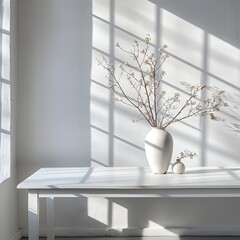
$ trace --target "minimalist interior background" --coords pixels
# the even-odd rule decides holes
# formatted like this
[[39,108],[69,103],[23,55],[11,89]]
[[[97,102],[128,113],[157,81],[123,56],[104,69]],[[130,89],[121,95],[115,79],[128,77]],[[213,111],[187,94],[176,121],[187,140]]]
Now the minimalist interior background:
[[[0,84],[11,91],[7,92],[11,95],[11,113],[6,105],[5,112],[1,111],[1,134],[0,155],[1,165],[3,162],[9,166],[7,174],[8,178],[4,181],[0,183],[0,240],[12,239],[18,232],[19,227],[18,216],[18,204],[17,200],[18,196],[16,186],[18,181],[17,176],[16,149],[16,100],[17,66],[17,51],[16,47],[17,45],[16,10],[16,0],[11,0],[11,14],[9,15],[7,10],[4,15],[4,30],[10,38],[10,45],[11,49],[10,54],[10,60],[11,64],[10,71],[10,77],[8,73],[1,68],[1,77],[4,84]],[[9,65],[8,60],[8,56],[4,55],[8,51],[2,51],[2,41],[1,44],[1,60],[2,65],[5,65],[4,70],[8,69]],[[1,92],[1,108],[2,110],[7,99],[9,104],[9,96],[4,96],[2,87]],[[2,3],[9,6],[10,1],[5,0],[0,4],[1,13],[2,15]],[[6,137],[4,140],[4,134],[9,139],[6,145]],[[7,26],[6,22],[10,22],[10,27],[5,27]],[[11,151],[10,148],[10,139],[11,141]],[[10,122],[10,114],[11,116],[11,125]],[[1,21],[0,25],[3,26]]]
[[[89,108],[90,96],[91,45],[92,23],[91,15],[92,7],[91,1],[81,1],[47,0],[39,1],[18,1],[18,53],[19,69],[18,74],[19,78],[18,91],[18,120],[17,125],[18,133],[17,138],[18,143],[17,151],[19,180],[23,179],[33,172],[41,167],[56,166],[64,167],[83,166],[90,166],[90,112]],[[71,200],[60,206],[63,211],[58,211],[57,224],[65,226],[65,219],[70,226],[75,223],[85,225],[84,220],[87,216],[86,200],[82,199],[74,205]],[[27,221],[26,208],[26,193],[20,192],[20,227],[26,228]]]
[[[237,113],[225,112],[222,116],[228,119],[227,126],[204,119],[195,119],[173,125],[169,130],[174,138],[174,152],[173,161],[182,150],[189,148],[197,152],[199,158],[185,161],[187,167],[194,166],[239,166],[238,125],[240,67],[239,32],[240,17],[238,15],[240,4],[237,0],[211,0],[207,1],[189,0],[170,1],[164,0],[155,1],[143,0],[70,0],[18,0],[18,77],[17,100],[17,154],[19,182],[41,167],[82,166],[147,166],[144,150],[144,138],[150,127],[144,122],[133,124],[131,119],[138,117],[135,112],[125,106],[113,103],[104,71],[97,66],[96,57],[103,55],[117,63],[123,59],[115,47],[118,41],[126,47],[131,45],[134,38],[142,43],[147,33],[151,34],[155,48],[167,43],[170,57],[164,68],[167,74],[162,86],[170,92],[181,91],[184,96],[184,89],[180,82],[214,85],[231,93],[231,107]],[[238,212],[238,199],[154,199],[82,199],[57,200],[57,231],[71,234],[80,233],[82,228],[96,229],[101,228],[149,228],[160,227],[199,228],[210,227],[214,228],[237,227],[240,220]],[[19,215],[20,227],[26,231],[27,225],[27,207],[26,192],[19,191]],[[45,226],[45,216],[41,210],[41,228]],[[41,202],[42,210],[45,203]]]

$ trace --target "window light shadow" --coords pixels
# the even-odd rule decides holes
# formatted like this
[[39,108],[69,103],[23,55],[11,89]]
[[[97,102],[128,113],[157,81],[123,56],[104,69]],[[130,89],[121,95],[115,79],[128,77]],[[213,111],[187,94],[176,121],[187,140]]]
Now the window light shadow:
[[[162,84],[172,91],[187,92],[176,82],[181,79],[199,84],[220,85],[222,89],[236,92],[240,91],[237,74],[234,81],[230,81],[228,77],[215,70],[220,62],[228,64],[230,61],[234,66],[237,62],[229,55],[223,55],[217,52],[218,48],[213,44],[213,40],[224,47],[231,45],[238,49],[240,44],[230,39],[226,29],[214,28],[214,20],[207,9],[207,18],[203,20],[203,16],[196,7],[205,5],[194,0],[189,6],[189,1],[185,0],[178,3],[166,1],[150,0],[145,3],[150,10],[147,17],[139,15],[139,9],[131,9],[123,3],[112,0],[107,3],[105,7],[101,6],[101,11],[96,8],[93,12],[92,18],[97,22],[101,29],[93,29],[93,31],[105,31],[98,36],[97,35],[95,41],[105,41],[102,49],[97,45],[93,45],[93,57],[104,55],[113,63],[124,63],[125,59],[115,51],[115,42],[131,45],[133,38],[142,43],[146,34],[150,33],[154,39],[152,47],[158,49],[160,45],[170,42],[169,51],[170,59],[173,59],[167,67],[167,78]],[[93,164],[108,166],[130,165],[134,162],[124,162],[124,156],[132,154],[139,160],[133,164],[147,166],[143,145],[139,141],[149,131],[146,123],[139,123],[135,125],[126,124],[126,118],[132,117],[131,110],[114,104],[112,100],[113,95],[110,90],[107,94],[108,87],[104,72],[96,66],[93,70],[91,86],[98,85],[97,91],[92,92],[93,110],[94,112],[101,105],[102,110],[95,113],[91,112],[92,144],[92,154]],[[195,166],[207,166],[213,162],[209,156],[221,156],[218,166],[224,165],[223,158],[232,160],[232,164],[239,164],[236,158],[239,154],[223,147],[220,143],[213,144],[211,139],[213,131],[207,118],[191,122],[181,122],[170,128],[175,138],[175,151],[181,150],[190,146],[198,149],[199,159],[188,165]],[[109,203],[108,213],[110,226],[112,225],[113,203],[128,209],[128,227],[132,227],[135,220],[137,223],[139,209],[135,209],[133,204],[121,199],[112,199]],[[150,220],[160,226],[168,226],[165,220],[160,221],[158,216],[151,220],[151,213],[145,216],[141,213],[143,227],[148,225]],[[141,18],[147,21],[138,27],[133,20],[135,16],[136,19]],[[230,178],[236,177],[233,168],[229,173]],[[199,98],[203,99],[208,95],[204,94]],[[236,125],[237,130],[240,130],[240,125]],[[225,4],[221,1],[220,8]],[[135,151],[140,150],[141,156]],[[221,173],[221,169],[214,173]],[[219,11],[219,7],[213,11]],[[150,24],[151,28],[145,28]],[[218,125],[221,131],[225,131]],[[134,135],[135,130],[135,138],[129,135]],[[133,23],[136,28],[131,27]],[[146,32],[142,34],[143,28]],[[194,10],[189,12],[189,8]],[[127,12],[131,12],[129,17]],[[219,38],[220,43],[215,37]]]
[[10,126],[11,120],[11,93],[10,70],[10,0],[5,0],[0,3],[1,4],[0,9],[1,7],[0,16],[0,50],[0,74],[1,72],[0,81],[0,183],[11,176],[10,170],[11,164],[11,124]]

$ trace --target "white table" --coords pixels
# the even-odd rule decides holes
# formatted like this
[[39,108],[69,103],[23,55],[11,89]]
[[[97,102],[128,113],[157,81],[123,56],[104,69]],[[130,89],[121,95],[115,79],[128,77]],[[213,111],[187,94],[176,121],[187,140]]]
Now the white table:
[[28,189],[28,224],[29,240],[39,240],[39,198],[46,198],[47,202],[47,227],[48,225],[47,240],[54,240],[54,229],[55,223],[54,214],[54,198],[59,197],[77,197],[81,196],[92,197],[119,197],[124,198],[137,197],[164,198],[173,197],[240,197],[240,168],[192,168],[182,175],[175,175],[171,173],[163,175],[158,175],[152,174],[149,168],[139,167],[109,167],[105,168],[44,168],[37,171],[17,186],[18,189]]

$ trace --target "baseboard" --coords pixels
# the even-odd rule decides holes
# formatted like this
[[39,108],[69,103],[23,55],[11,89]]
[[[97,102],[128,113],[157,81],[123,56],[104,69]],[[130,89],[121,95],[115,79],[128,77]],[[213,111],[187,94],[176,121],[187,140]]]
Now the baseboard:
[[[151,237],[172,236],[240,236],[240,228],[236,227],[220,228],[159,228],[161,227],[155,228],[84,228],[86,229],[75,227],[56,227],[55,231],[55,235],[61,237],[107,237],[105,236],[112,237],[128,237],[132,236],[141,237]],[[40,236],[46,236],[46,229],[40,229]],[[27,229],[22,229],[22,235],[27,237]]]
[[12,240],[21,240],[22,236],[22,231],[20,230],[18,230],[11,239]]

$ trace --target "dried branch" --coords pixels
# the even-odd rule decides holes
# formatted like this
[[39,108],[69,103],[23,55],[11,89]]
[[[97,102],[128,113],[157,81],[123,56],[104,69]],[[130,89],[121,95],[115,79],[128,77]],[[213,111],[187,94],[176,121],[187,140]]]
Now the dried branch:
[[[101,66],[109,73],[108,78],[110,82],[110,86],[114,92],[118,97],[114,98],[116,101],[135,108],[142,116],[139,120],[144,119],[153,127],[164,129],[176,122],[184,120],[191,117],[199,117],[209,115],[213,121],[217,119],[214,114],[215,112],[220,110],[221,107],[227,107],[228,105],[223,99],[224,91],[214,91],[209,99],[208,97],[202,101],[197,99],[197,95],[201,93],[204,90],[205,86],[193,86],[187,83],[185,85],[189,96],[182,106],[180,100],[180,93],[175,93],[170,97],[166,97],[166,92],[164,91],[159,92],[161,81],[166,73],[161,69],[166,60],[169,56],[166,50],[167,46],[165,45],[158,50],[158,55],[150,51],[151,36],[147,35],[145,39],[145,46],[142,50],[137,40],[135,40],[132,46],[132,50],[125,50],[118,42],[116,46],[119,50],[130,57],[132,61],[131,63],[120,64],[115,70],[114,64],[109,64],[104,56],[101,61],[97,59],[99,65]],[[123,80],[128,81],[132,89],[134,90],[136,97],[132,98],[127,95],[126,85],[123,84]],[[118,69],[118,75],[116,72]]]

